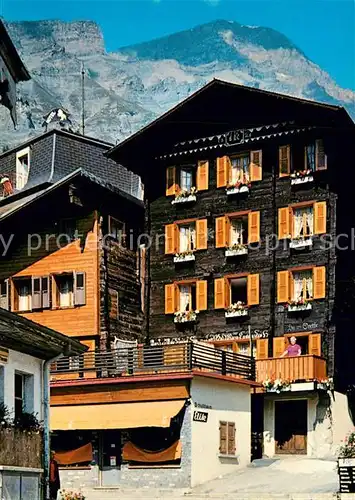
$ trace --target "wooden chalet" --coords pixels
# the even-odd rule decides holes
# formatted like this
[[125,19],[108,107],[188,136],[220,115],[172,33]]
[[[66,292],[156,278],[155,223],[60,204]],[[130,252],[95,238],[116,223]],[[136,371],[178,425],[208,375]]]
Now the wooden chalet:
[[[350,351],[354,314],[354,261],[351,241],[354,224],[352,187],[354,175],[348,160],[354,135],[354,123],[343,108],[259,90],[217,80],[213,80],[186,100],[109,151],[107,155],[142,177],[145,186],[146,206],[146,231],[153,241],[147,252],[148,293],[146,298],[147,334],[151,345],[164,345],[194,339],[208,341],[218,350],[247,355],[256,358],[256,379],[265,385],[266,393],[253,397],[253,434],[264,438],[264,454],[271,456],[276,453],[296,453],[320,456],[333,453],[340,437],[353,424],[348,417],[346,390],[355,382]],[[294,335],[301,350],[301,356],[281,357]],[[334,416],[331,426],[333,437],[324,436],[324,422]],[[333,387],[334,380],[336,391],[331,399],[327,390]],[[320,408],[325,411],[319,420]]]

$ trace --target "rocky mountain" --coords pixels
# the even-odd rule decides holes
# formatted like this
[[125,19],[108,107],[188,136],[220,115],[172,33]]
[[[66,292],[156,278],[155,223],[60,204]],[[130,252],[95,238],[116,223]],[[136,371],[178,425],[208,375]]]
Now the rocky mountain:
[[339,87],[330,76],[314,63],[284,35],[272,29],[261,27],[243,26],[236,22],[220,20],[148,42],[121,48],[116,52],[106,52],[103,36],[99,26],[92,22],[78,22],[66,23],[59,21],[19,22],[6,24],[9,32],[32,76],[32,80],[19,86],[19,128],[14,132],[8,113],[0,107],[0,148],[11,146],[43,131],[43,116],[52,109],[59,106],[69,111],[75,130],[79,128],[81,113],[81,68],[83,63],[85,70],[85,114],[86,134],[116,143],[180,101],[214,77],[247,85],[344,106],[355,117],[355,93]]

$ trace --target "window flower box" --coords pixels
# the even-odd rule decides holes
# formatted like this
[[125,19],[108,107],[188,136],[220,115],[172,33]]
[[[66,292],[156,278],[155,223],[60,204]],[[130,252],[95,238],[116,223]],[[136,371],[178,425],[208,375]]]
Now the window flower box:
[[239,301],[239,302],[235,303],[228,307],[225,311],[225,317],[227,318],[242,317],[248,316],[248,308],[245,303]]
[[196,202],[196,195],[197,191],[196,187],[193,187],[189,190],[182,189],[180,192],[176,194],[175,199],[172,200],[171,204],[188,203],[192,202]]
[[292,173],[291,174],[291,185],[296,185],[313,182],[314,181],[313,172],[310,170],[305,170],[301,171],[296,171]]
[[229,195],[239,194],[244,193],[248,193],[251,186],[251,184],[244,183],[240,182],[235,183],[237,184],[231,184],[227,185],[226,190],[226,194]]
[[290,248],[295,249],[303,249],[308,247],[312,247],[313,241],[312,242],[312,237],[309,237],[305,238],[296,238],[291,240],[290,243]]
[[309,302],[302,300],[303,301],[294,302],[290,302],[287,307],[289,313],[290,312],[295,312],[311,310],[312,309],[312,305],[311,302]]
[[182,252],[184,253],[179,253],[175,254],[174,259],[174,263],[180,263],[192,261],[195,261],[195,256],[193,252]]
[[174,323],[195,323],[197,320],[197,316],[199,312],[200,311],[197,310],[193,311],[183,311],[175,312],[174,315]]
[[290,391],[291,389],[291,383],[289,380],[275,379],[269,379],[267,378],[262,384],[266,392],[280,393],[286,391]]
[[325,379],[319,380],[317,382],[317,389],[320,390],[329,391],[333,391],[334,389],[334,382],[332,377],[330,377]]
[[239,244],[237,245],[233,245],[233,246],[226,249],[225,252],[225,256],[227,257],[231,257],[248,254],[248,249],[247,245]]

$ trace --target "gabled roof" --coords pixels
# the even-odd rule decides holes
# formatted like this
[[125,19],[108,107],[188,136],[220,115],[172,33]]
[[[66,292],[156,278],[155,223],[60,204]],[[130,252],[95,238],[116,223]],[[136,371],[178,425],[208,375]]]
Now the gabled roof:
[[58,332],[34,322],[20,315],[0,308],[0,344],[1,346],[34,356],[40,359],[47,360],[51,359],[61,354],[68,356],[76,356],[86,351],[88,348],[76,340]]
[[142,169],[135,167],[143,151],[146,158],[151,158],[172,148],[175,143],[184,140],[207,136],[213,134],[222,133],[239,128],[255,127],[265,124],[291,120],[300,125],[314,125],[330,127],[342,126],[349,127],[354,124],[344,108],[314,101],[307,100],[214,79],[203,87],[152,122],[108,151],[107,156],[121,162],[126,166],[142,174]]
[[21,59],[8,33],[2,20],[0,18],[0,55],[3,59],[5,63],[15,82],[26,81],[31,78],[29,73]]

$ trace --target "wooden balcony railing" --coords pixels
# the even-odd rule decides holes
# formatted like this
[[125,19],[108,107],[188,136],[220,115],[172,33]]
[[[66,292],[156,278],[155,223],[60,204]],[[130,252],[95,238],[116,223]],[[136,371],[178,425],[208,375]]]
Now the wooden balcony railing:
[[275,379],[279,378],[283,380],[296,381],[309,381],[320,380],[326,378],[326,361],[322,357],[311,355],[298,356],[281,358],[271,358],[259,360],[256,361],[257,382],[262,382],[268,379]]
[[65,380],[125,376],[150,375],[175,372],[188,372],[194,370],[206,371],[225,375],[230,375],[255,381],[255,361],[248,356],[220,350],[193,342],[162,346],[125,348],[105,352],[89,351],[79,356],[73,357],[62,357],[51,366],[51,381]]

